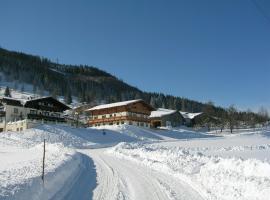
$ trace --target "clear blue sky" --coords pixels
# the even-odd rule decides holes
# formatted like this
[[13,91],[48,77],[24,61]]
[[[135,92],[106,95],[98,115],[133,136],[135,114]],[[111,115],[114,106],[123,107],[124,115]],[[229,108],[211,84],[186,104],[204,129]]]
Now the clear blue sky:
[[[226,106],[234,104],[243,109],[250,108],[255,109],[262,105],[270,107],[270,22],[256,7],[252,0],[143,0],[92,0],[43,0],[1,0],[0,5],[0,45],[5,48],[43,56],[54,60],[58,59],[60,63],[73,64],[86,64],[96,66],[113,74],[127,82],[138,87],[143,90],[161,92],[203,101],[212,100],[218,105]],[[264,0],[255,0],[262,6],[264,14],[268,15],[270,20],[270,1]]]

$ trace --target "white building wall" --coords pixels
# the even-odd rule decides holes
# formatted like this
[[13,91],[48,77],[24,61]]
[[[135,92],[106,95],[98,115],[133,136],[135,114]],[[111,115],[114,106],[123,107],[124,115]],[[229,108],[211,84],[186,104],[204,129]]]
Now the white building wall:
[[[37,120],[33,120],[26,119],[22,120],[14,122],[10,122],[6,124],[6,131],[13,131],[11,132],[19,131],[23,131],[30,128],[34,128],[45,123],[52,124],[58,124],[60,123],[52,122],[48,122]],[[2,125],[4,128],[4,124],[0,124],[0,128]]]
[[[43,111],[35,109],[22,107],[10,105],[4,105],[5,107],[6,116],[1,118],[0,123],[0,130],[1,128],[4,132],[6,127],[6,131],[19,131],[24,130],[28,128],[32,128],[37,126],[38,125],[42,124],[42,121],[32,120],[27,119],[27,115],[31,113],[30,112],[31,110],[35,110],[37,113],[38,114],[44,114],[44,112],[48,112],[50,117],[51,116],[57,114],[61,116],[63,114],[61,113],[53,112]],[[14,109],[19,112],[14,112],[15,110]],[[5,119],[6,121],[6,126],[5,123]]]

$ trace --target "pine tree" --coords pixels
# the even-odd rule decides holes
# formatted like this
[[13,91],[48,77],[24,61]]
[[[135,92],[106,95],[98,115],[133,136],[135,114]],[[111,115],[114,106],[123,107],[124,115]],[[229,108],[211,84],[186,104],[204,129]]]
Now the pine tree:
[[67,104],[71,104],[72,102],[72,97],[70,92],[69,90],[65,96],[65,103]]
[[85,92],[82,92],[80,95],[79,99],[81,103],[85,102],[86,98],[85,96]]
[[6,87],[4,94],[5,97],[11,97],[11,95],[9,87]]
[[182,99],[181,108],[181,109],[183,112],[186,111],[185,99]]

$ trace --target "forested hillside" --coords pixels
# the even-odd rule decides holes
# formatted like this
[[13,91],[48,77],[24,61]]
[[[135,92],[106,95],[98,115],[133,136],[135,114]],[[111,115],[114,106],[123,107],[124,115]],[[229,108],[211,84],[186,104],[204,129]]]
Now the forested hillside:
[[[55,63],[45,58],[29,55],[22,53],[10,51],[0,48],[0,72],[3,73],[8,81],[13,81],[21,86],[24,82],[33,85],[33,93],[38,93],[42,95],[46,90],[53,96],[64,96],[66,103],[71,103],[72,99],[72,95],[78,97],[80,102],[105,102],[107,103],[141,98],[156,108],[161,107],[180,110],[190,112],[207,112],[218,118],[223,118],[228,115],[228,111],[220,107],[217,107],[210,103],[206,104],[180,97],[155,93],[144,92],[120,80],[116,77],[93,66],[82,66],[66,65]],[[237,112],[237,117],[240,121],[246,118],[258,119],[258,116],[251,112]]]
[[150,93],[144,92],[135,87],[129,85],[108,73],[91,66],[83,66],[65,65],[54,63],[47,59],[38,56],[34,56],[16,52],[8,51],[4,49],[0,49],[0,71],[5,74],[8,80],[16,81],[20,83],[26,83],[34,85],[33,92],[38,93],[43,93],[45,90],[50,92],[53,96],[77,96],[81,102],[90,102],[95,100],[100,101],[111,102],[142,98],[156,107],[165,107],[175,109],[180,109],[192,112],[201,112],[204,106],[202,103],[182,98],[156,93]]

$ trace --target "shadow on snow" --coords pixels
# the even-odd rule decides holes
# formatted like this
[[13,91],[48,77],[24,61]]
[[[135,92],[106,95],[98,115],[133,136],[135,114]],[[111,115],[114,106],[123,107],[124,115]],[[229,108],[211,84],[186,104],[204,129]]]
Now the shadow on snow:
[[[93,160],[88,156],[84,154],[80,153],[82,158],[82,165],[79,166],[80,170],[79,174],[76,178],[76,180],[70,180],[72,181],[72,185],[66,186],[52,198],[50,199],[53,200],[57,199],[66,200],[75,200],[79,199],[83,200],[85,199],[89,199],[89,200],[93,198],[93,192],[97,185],[97,178],[96,169]],[[65,195],[61,195],[62,192]],[[68,191],[68,193],[65,192]]]

